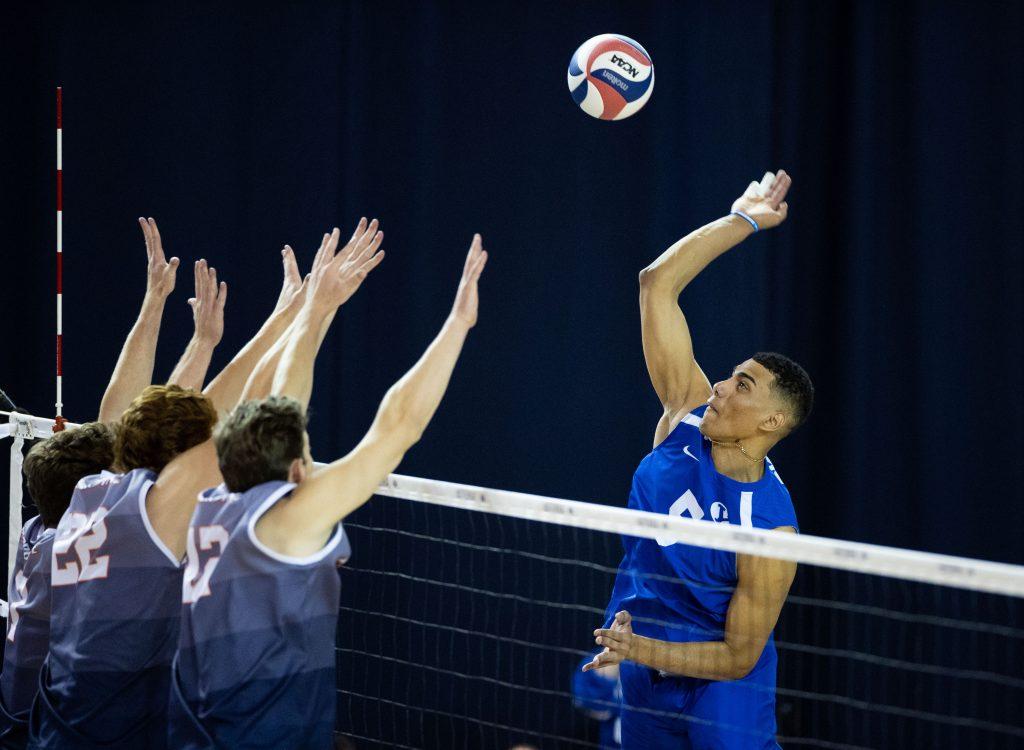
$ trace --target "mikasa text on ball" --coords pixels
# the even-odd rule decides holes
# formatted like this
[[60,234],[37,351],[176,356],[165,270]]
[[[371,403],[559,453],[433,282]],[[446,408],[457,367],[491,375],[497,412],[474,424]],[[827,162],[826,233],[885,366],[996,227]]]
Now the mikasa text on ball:
[[588,115],[605,120],[619,120],[627,118],[641,109],[651,96],[654,83],[654,68],[649,55],[639,43],[628,37],[616,34],[603,34],[591,38],[580,46],[570,60],[568,71],[568,86],[573,99]]

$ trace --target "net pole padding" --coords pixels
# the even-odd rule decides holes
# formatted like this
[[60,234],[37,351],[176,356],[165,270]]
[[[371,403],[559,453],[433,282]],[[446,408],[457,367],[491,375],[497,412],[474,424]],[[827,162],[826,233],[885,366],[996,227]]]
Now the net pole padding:
[[[787,560],[797,563],[1024,598],[1024,566],[806,535],[715,523],[613,506],[529,494],[391,473],[379,486],[376,494],[413,501],[644,538],[665,540],[762,557]],[[53,420],[0,411],[0,415],[31,424],[37,438],[52,435]]]
[[63,356],[62,325],[62,265],[63,244],[62,240],[63,184],[62,157],[62,87],[58,86],[56,90],[56,399],[55,404],[56,414],[52,431],[62,431],[67,424],[62,412],[63,407],[62,398]]
[[[11,431],[13,438],[10,452],[9,481],[8,532],[7,569],[9,578],[14,568],[17,552],[20,542],[21,525],[23,444],[25,439],[21,433]],[[7,617],[8,611],[8,603],[0,598],[0,617]]]

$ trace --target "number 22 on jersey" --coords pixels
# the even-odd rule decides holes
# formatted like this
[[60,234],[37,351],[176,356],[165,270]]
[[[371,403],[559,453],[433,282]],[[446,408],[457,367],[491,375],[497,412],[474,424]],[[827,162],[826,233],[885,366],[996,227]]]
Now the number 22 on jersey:
[[101,506],[89,516],[79,512],[68,513],[65,519],[66,527],[58,530],[58,535],[53,544],[52,555],[52,587],[70,585],[83,581],[106,578],[109,566],[109,555],[94,556],[95,552],[103,545],[107,538],[107,530],[105,519],[109,509]]

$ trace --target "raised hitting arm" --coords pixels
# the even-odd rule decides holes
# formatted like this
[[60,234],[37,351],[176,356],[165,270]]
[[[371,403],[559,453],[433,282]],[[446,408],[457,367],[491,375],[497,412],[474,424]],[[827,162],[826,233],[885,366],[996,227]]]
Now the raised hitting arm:
[[[276,551],[295,556],[308,555],[322,547],[338,522],[369,499],[379,484],[399,463],[407,450],[418,441],[440,403],[469,331],[476,324],[478,304],[478,280],[488,259],[480,236],[476,234],[468,252],[453,307],[439,333],[416,364],[387,392],[368,432],[359,444],[345,457],[318,471],[301,483],[287,503],[278,503],[260,519],[255,530],[262,541]],[[283,383],[294,382],[294,390],[282,393],[302,398],[305,380],[284,373]]]
[[761,229],[777,226],[786,218],[787,206],[784,199],[791,183],[789,176],[781,170],[771,180],[768,174],[762,183],[752,182],[744,194],[734,202],[731,214],[698,229],[675,243],[640,273],[640,297],[643,349],[652,384],[663,406],[663,415],[656,429],[654,444],[659,445],[686,413],[707,400],[711,392],[710,383],[696,361],[687,322],[678,303],[680,292],[714,259],[738,244],[755,231],[752,221]]
[[174,289],[179,258],[166,259],[155,219],[138,218],[138,220],[144,234],[147,256],[147,287],[140,313],[125,341],[108,385],[102,398],[98,418],[102,422],[112,422],[117,420],[135,397],[152,382],[156,348],[166,299]]

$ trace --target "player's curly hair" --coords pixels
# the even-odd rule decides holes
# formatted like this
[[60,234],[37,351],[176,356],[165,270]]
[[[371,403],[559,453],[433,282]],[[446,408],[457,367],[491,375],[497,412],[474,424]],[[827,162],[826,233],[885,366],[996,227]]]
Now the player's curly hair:
[[788,432],[791,432],[805,422],[813,409],[814,397],[814,387],[809,375],[799,364],[784,355],[773,352],[758,352],[751,358],[773,373],[774,378],[771,387],[791,409],[793,422]]
[[299,401],[286,397],[272,396],[261,400],[251,400],[238,405],[216,432],[215,441],[219,465],[226,487],[233,492],[243,492],[261,483],[278,480],[287,480],[290,466],[293,461],[304,456],[304,437],[308,418]]
[[114,448],[115,463],[118,470],[127,472],[139,468],[145,468],[158,473],[177,455],[209,439],[217,420],[217,413],[210,399],[199,392],[174,385],[153,385],[146,388],[131,404],[121,417]]
[[22,467],[30,496],[37,507],[45,527],[56,527],[68,507],[75,487],[82,478],[110,469],[113,462],[115,431],[111,425],[95,422],[58,432],[51,437],[37,443],[29,450]]

